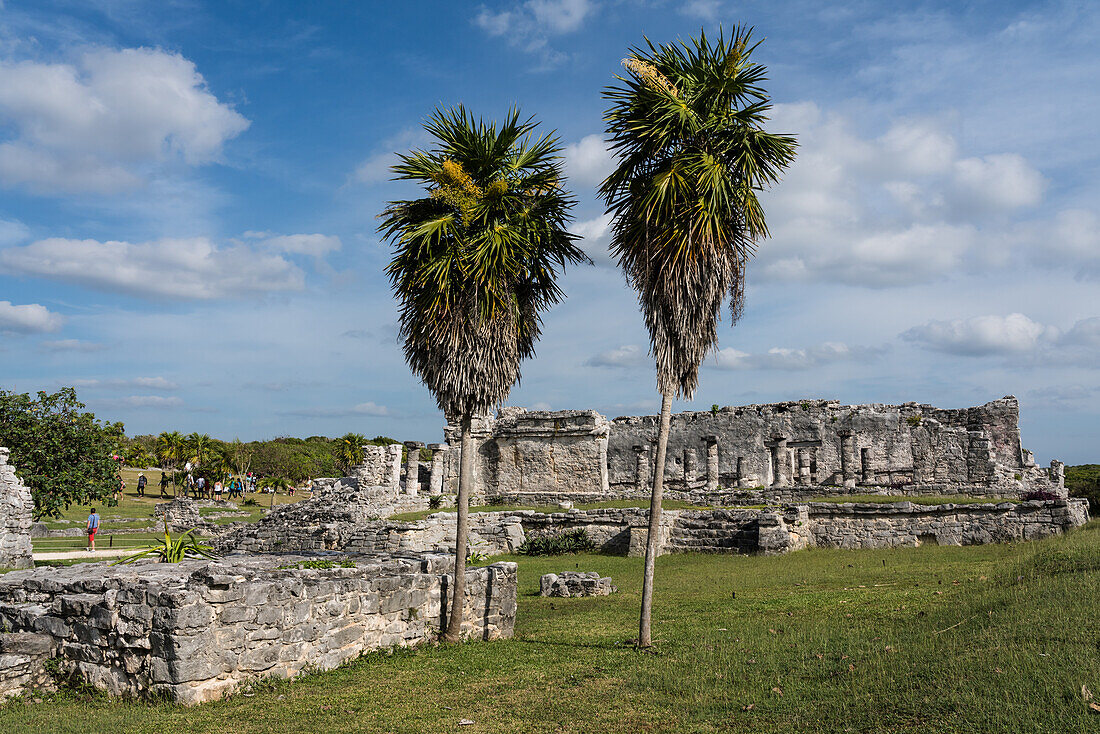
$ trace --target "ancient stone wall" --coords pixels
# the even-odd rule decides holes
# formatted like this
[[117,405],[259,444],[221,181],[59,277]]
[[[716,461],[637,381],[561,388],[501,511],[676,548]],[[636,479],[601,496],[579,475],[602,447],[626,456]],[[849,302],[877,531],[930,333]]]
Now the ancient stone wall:
[[8,461],[10,452],[8,448],[0,447],[0,568],[28,568],[33,566],[31,537],[32,515],[34,507],[31,492],[16,474],[15,469]]
[[53,638],[47,635],[24,632],[0,633],[0,700],[26,693],[56,690],[56,686],[47,668],[46,662],[54,655],[55,645]]
[[[62,669],[116,695],[165,695],[183,704],[218,699],[250,680],[267,676],[290,677],[307,670],[330,669],[368,650],[417,644],[434,638],[446,618],[452,559],[445,556],[393,557],[350,557],[355,566],[313,569],[291,568],[302,556],[234,557],[215,562],[186,561],[180,564],[89,565],[10,572],[0,578],[0,622],[9,630],[50,635]],[[516,605],[516,564],[502,563],[466,570],[465,638],[492,639],[512,636]]]
[[[828,487],[921,494],[964,494],[1018,498],[1024,490],[1040,487],[1066,495],[1057,477],[1057,461],[1049,471],[1036,466],[1031,453],[1021,448],[1017,400],[1010,396],[977,407],[949,410],[913,403],[898,405],[849,405],[820,400],[721,408],[716,411],[679,413],[672,416],[665,479],[667,490],[696,494],[735,490],[766,491],[780,501],[808,499],[813,488]],[[476,423],[474,433],[477,455],[473,497],[513,503],[536,504],[564,498],[582,501],[647,495],[652,484],[659,416],[623,417],[610,422],[592,411],[529,412],[510,407]],[[459,452],[451,452],[446,465],[446,485],[452,493],[457,487]],[[459,439],[456,425],[444,429],[453,446]]]

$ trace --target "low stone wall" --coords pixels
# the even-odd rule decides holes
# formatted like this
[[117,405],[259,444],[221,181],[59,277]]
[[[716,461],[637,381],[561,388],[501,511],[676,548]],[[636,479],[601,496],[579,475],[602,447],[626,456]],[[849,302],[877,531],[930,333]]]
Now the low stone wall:
[[[434,638],[446,618],[452,558],[439,555],[412,557],[352,557],[355,566],[317,569],[285,568],[304,556],[236,556],[219,561],[187,561],[180,564],[87,565],[10,572],[0,578],[0,626],[18,632],[34,632],[52,637],[61,671],[75,673],[92,685],[116,695],[163,695],[187,704],[221,698],[249,680],[264,676],[290,677],[307,670],[328,670],[371,649],[414,645]],[[515,619],[517,579],[516,564],[502,563],[467,570],[464,637],[488,640],[511,636]]]
[[41,691],[56,690],[56,686],[46,667],[46,661],[53,655],[55,644],[53,638],[48,635],[22,632],[20,633],[0,633],[0,700],[26,693]]
[[928,544],[947,545],[967,545],[1039,539],[1052,536],[1084,524],[1089,520],[1087,500],[1067,500],[988,504],[952,504],[924,506],[906,502],[886,504],[853,504],[811,503],[808,508],[809,527],[813,546],[841,548],[877,548]]
[[14,466],[8,463],[9,449],[0,446],[0,568],[28,568],[33,566],[31,538],[32,516],[34,506],[31,492],[16,474]]

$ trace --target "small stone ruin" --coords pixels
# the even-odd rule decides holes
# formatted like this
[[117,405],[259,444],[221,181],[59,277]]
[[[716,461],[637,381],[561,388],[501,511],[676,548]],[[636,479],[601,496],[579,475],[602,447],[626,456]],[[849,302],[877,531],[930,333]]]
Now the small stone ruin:
[[545,574],[540,579],[540,595],[544,597],[582,597],[605,596],[618,591],[617,587],[613,586],[611,577],[600,577],[599,572],[588,572],[566,571],[559,574]]
[[31,536],[32,518],[34,506],[31,492],[15,473],[15,467],[8,463],[10,452],[8,448],[0,447],[0,569],[21,568],[33,567]]
[[196,500],[184,497],[178,497],[169,502],[155,504],[153,514],[155,520],[166,524],[168,530],[172,532],[185,532],[200,525],[200,518],[199,505]]

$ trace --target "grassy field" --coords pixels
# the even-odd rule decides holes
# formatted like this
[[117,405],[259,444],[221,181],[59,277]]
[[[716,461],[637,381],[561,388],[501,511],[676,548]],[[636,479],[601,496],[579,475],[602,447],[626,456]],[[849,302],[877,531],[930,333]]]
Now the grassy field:
[[[813,550],[777,557],[677,555],[659,558],[654,616],[657,647],[653,654],[633,650],[642,559],[602,556],[518,557],[521,585],[516,634],[513,640],[368,655],[341,669],[288,682],[258,684],[250,694],[195,708],[109,699],[100,694],[66,691],[37,704],[17,700],[0,708],[0,729],[6,731],[151,733],[175,730],[244,734],[264,732],[767,732],[960,732],[1067,733],[1100,731],[1100,716],[1089,714],[1080,694],[1082,685],[1100,694],[1100,522],[1061,538],[1022,544],[857,551]],[[546,599],[535,596],[541,573],[579,568],[613,576],[621,593],[595,599]]]
[[[119,533],[115,531],[152,527],[154,505],[167,501],[159,497],[159,470],[144,471],[149,481],[145,497],[139,497],[136,493],[138,470],[124,469],[122,473],[126,484],[122,499],[116,507],[108,507],[103,504],[96,505],[102,521],[96,547],[110,547],[113,535],[113,546],[146,545],[153,536],[147,533]],[[248,494],[245,499],[255,499],[255,505],[245,505],[239,500],[235,501],[238,507],[236,512],[247,513],[246,517],[214,519],[219,524],[235,521],[257,522],[271,506],[273,494]],[[69,537],[36,538],[32,540],[35,551],[57,551],[84,548],[87,539],[82,535]],[[43,520],[51,529],[84,527],[89,513],[89,507],[84,505],[72,505],[59,518]],[[274,504],[279,505],[301,501],[306,496],[300,493],[293,496],[274,494]],[[230,511],[223,508],[200,508],[200,516]]]

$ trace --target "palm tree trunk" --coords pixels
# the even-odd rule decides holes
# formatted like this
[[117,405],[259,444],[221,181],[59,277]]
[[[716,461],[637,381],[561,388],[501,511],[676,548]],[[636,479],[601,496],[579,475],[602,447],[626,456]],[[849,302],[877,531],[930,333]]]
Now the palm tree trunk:
[[468,414],[462,417],[461,432],[460,467],[457,501],[457,519],[455,564],[452,582],[452,592],[447,629],[444,636],[445,642],[459,643],[465,603],[465,577],[468,528],[469,493],[473,481],[474,449],[471,428],[472,417]]
[[652,645],[651,634],[651,613],[655,566],[658,549],[658,540],[661,518],[664,472],[670,424],[670,419],[673,391],[669,389],[662,394],[662,403],[650,510],[644,572],[638,646],[645,649]]

